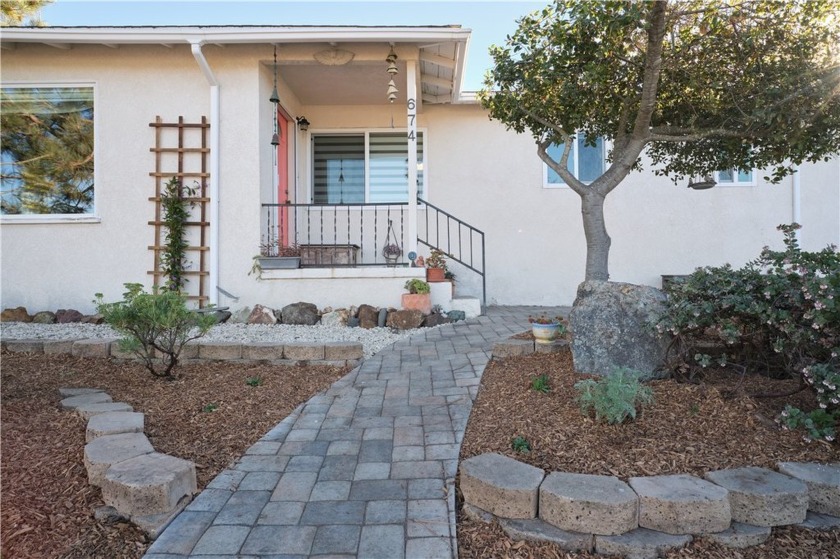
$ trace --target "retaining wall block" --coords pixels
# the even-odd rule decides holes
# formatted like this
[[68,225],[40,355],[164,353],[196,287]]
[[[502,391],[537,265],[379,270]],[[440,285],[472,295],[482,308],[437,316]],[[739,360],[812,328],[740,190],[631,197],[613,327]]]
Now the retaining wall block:
[[809,510],[831,516],[840,517],[840,463],[825,464],[786,462],[781,462],[776,465],[782,473],[799,479],[807,485],[809,497]]
[[242,358],[249,360],[279,360],[283,358],[284,345],[272,342],[257,342],[242,345]]
[[500,358],[523,355],[534,353],[534,344],[533,340],[519,339],[508,339],[495,342],[492,352],[493,357]]
[[19,340],[6,340],[4,349],[13,353],[28,353],[39,354],[44,352],[44,344],[43,340],[35,339],[23,339]]
[[753,467],[711,471],[704,475],[706,479],[728,490],[732,519],[737,522],[764,527],[780,526],[799,523],[805,520],[808,506],[808,490],[806,484],[798,479],[765,468]]
[[90,442],[102,436],[119,434],[124,433],[144,433],[144,414],[137,412],[107,412],[91,417],[88,421],[86,432],[86,442]]
[[197,490],[195,466],[192,462],[155,452],[135,457],[112,465],[106,472],[101,486],[103,499],[105,503],[130,516],[165,514],[176,508],[183,497],[193,495]]
[[324,360],[325,351],[323,343],[292,343],[284,345],[284,358],[299,361]]
[[154,452],[154,448],[144,433],[125,433],[121,434],[102,436],[87,444],[84,449],[84,463],[87,471],[89,483],[96,486],[101,486],[107,471],[112,465],[135,457]]
[[209,343],[198,344],[199,350],[198,354],[200,359],[217,360],[234,360],[241,359],[242,355],[242,344],[234,342],[213,342]]
[[355,360],[363,358],[363,344],[355,342],[328,342],[324,344],[325,360],[339,361],[344,360]]
[[543,482],[544,471],[540,469],[499,454],[492,453],[476,456],[463,461],[460,466],[460,485],[465,501],[472,505],[503,518],[524,519],[536,518],[537,512],[539,486]]
[[688,534],[705,534],[724,531],[729,528],[732,518],[727,489],[691,475],[684,474],[629,478],[629,484],[638,495],[640,500],[639,515],[639,526],[673,535]]
[[110,356],[110,346],[114,340],[110,339],[83,339],[74,342],[71,353],[75,357],[106,357]]
[[638,516],[639,498],[629,486],[616,477],[558,472],[552,472],[545,479],[540,487],[539,506],[539,518],[561,529],[576,532],[605,535],[618,535],[638,528]]

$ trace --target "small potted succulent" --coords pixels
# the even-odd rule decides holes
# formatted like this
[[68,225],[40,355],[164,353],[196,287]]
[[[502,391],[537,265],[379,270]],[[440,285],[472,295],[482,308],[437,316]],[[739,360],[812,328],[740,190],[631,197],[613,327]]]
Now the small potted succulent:
[[427,279],[428,282],[440,282],[445,281],[447,269],[446,258],[447,254],[437,249],[433,249],[429,257],[425,259]]
[[528,320],[531,325],[534,338],[536,343],[543,344],[553,344],[558,337],[565,335],[567,329],[565,321],[561,316],[551,317],[544,314],[537,316],[529,316]]
[[427,315],[431,313],[432,306],[431,304],[430,287],[428,283],[418,278],[407,280],[404,288],[409,292],[402,295],[401,303],[403,309],[412,310],[418,310]]
[[402,249],[398,244],[394,243],[390,243],[385,245],[382,251],[382,254],[385,258],[388,266],[395,267],[399,258],[402,254]]

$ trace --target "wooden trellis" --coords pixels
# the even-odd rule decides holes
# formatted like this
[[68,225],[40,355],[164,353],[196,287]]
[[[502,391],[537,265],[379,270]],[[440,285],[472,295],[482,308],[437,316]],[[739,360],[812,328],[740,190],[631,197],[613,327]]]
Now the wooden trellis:
[[164,186],[172,177],[178,177],[184,186],[195,188],[195,195],[184,199],[194,204],[190,211],[191,219],[186,222],[189,245],[186,252],[196,254],[191,267],[183,273],[189,279],[184,289],[189,300],[197,301],[199,307],[203,307],[208,300],[206,281],[209,274],[207,263],[209,224],[209,198],[207,194],[209,174],[207,167],[209,150],[207,136],[210,125],[203,116],[200,123],[187,123],[180,115],[177,123],[166,123],[157,115],[155,122],[149,124],[155,131],[155,147],[149,149],[155,154],[155,171],[148,173],[154,180],[154,196],[148,199],[155,204],[154,220],[147,222],[154,227],[154,245],[147,247],[154,252],[154,270],[147,272],[154,277],[154,286],[163,284],[163,273],[161,269],[161,253],[165,248],[163,241],[165,234],[162,219],[161,194]]

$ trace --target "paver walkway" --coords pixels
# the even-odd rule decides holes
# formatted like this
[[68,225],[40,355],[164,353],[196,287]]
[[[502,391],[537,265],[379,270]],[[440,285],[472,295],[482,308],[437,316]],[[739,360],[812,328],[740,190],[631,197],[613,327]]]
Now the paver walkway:
[[557,314],[568,309],[534,307],[491,307],[483,317],[430,330],[403,340],[373,356],[325,392],[312,398],[253,445],[231,469],[223,471],[172,523],[150,547],[146,559],[172,559],[186,557],[358,557],[366,559],[450,559],[456,555],[454,482],[460,446],[470,411],[494,342],[527,329],[527,315],[542,312]]

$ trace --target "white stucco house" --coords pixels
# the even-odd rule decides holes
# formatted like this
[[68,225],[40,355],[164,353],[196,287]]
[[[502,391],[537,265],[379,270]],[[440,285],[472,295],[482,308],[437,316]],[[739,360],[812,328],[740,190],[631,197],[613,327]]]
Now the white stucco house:
[[[531,136],[514,134],[489,118],[473,94],[460,88],[471,31],[456,26],[402,27],[223,26],[219,27],[84,27],[6,28],[2,30],[2,110],[5,115],[31,115],[13,124],[22,128],[69,113],[93,129],[66,131],[67,168],[49,170],[74,191],[61,200],[26,187],[14,156],[3,153],[2,217],[2,307],[26,306],[31,312],[71,307],[90,313],[94,294],[101,291],[109,301],[120,297],[125,282],[154,284],[163,237],[157,200],[162,186],[174,176],[197,188],[190,224],[190,294],[203,305],[248,306],[260,303],[276,307],[301,300],[336,307],[362,304],[397,307],[405,278],[419,277],[424,271],[409,266],[408,253],[428,254],[432,246],[452,254],[458,293],[485,299],[487,304],[569,305],[584,274],[585,244],[578,196],[545,170]],[[759,173],[719,173],[717,187],[699,192],[646,172],[634,173],[606,199],[606,220],[612,240],[611,279],[658,286],[662,274],[685,274],[702,265],[743,264],[767,245],[781,246],[780,223],[801,222],[801,245],[811,251],[840,241],[840,159],[804,167],[777,186],[764,183]],[[298,245],[304,253],[301,268],[250,273],[262,241],[279,239],[281,245]],[[573,163],[580,175],[597,171],[604,160],[604,146],[580,150]],[[388,267],[382,252],[386,244],[400,245],[398,265]]]

